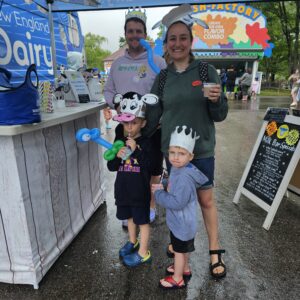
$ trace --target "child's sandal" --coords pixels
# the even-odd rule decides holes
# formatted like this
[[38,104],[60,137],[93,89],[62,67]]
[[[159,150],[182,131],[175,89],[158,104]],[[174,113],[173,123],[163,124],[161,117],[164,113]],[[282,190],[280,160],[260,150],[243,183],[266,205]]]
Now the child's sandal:
[[[172,276],[168,276],[164,278],[159,282],[159,287],[166,290],[173,289],[181,289],[186,288],[186,283],[185,285],[184,279],[179,280],[181,281],[176,282],[173,278]],[[164,286],[161,282],[162,280],[170,284],[170,286]]]
[[[192,276],[192,272],[190,271],[185,271],[183,274],[183,279],[186,281],[190,280]],[[171,265],[168,267],[167,266],[166,273],[166,274],[170,275],[174,275],[175,269],[174,271],[174,266],[173,264]]]
[[[217,254],[218,256],[218,261],[215,263],[214,264],[210,263],[210,270],[211,276],[215,278],[215,279],[219,279],[225,277],[226,275],[226,267],[221,258],[221,254],[226,252],[225,251],[220,249],[218,250],[210,250],[209,253],[211,255]],[[224,268],[223,272],[219,273],[212,272],[218,267],[222,267]]]

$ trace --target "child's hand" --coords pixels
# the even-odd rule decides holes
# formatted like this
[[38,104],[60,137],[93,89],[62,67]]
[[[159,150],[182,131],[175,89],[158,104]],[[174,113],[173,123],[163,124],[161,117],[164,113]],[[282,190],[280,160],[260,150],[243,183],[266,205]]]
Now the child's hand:
[[134,152],[136,148],[136,141],[130,137],[128,137],[126,142],[126,146],[131,147],[129,148],[133,151],[131,152]]
[[118,151],[117,156],[117,157],[122,159],[122,156],[123,158],[126,152],[126,147],[123,147]]
[[163,185],[161,184],[152,184],[151,187],[152,194],[153,193],[157,190],[163,190]]
[[112,113],[110,108],[104,108],[103,111],[104,117],[106,121],[107,121],[111,120],[112,116]]

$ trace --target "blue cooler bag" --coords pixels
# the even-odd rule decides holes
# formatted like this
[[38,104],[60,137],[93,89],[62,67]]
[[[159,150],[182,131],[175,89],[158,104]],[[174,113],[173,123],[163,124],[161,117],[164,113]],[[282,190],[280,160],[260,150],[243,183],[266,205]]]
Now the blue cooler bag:
[[[40,112],[38,85],[38,79],[36,67],[33,63],[27,70],[25,80],[22,84],[17,86],[11,83],[10,84],[11,76],[11,72],[3,68],[0,68],[0,125],[14,125],[36,123],[41,121]],[[32,82],[31,75],[32,72],[35,73],[36,79],[36,85]]]

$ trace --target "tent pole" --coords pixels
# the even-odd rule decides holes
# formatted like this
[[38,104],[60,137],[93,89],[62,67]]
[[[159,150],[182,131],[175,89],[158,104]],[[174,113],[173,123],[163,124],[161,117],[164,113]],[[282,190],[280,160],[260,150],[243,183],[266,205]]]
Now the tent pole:
[[56,50],[55,40],[54,27],[53,17],[52,10],[52,5],[54,1],[55,0],[47,0],[48,6],[48,17],[50,29],[51,47],[52,65],[53,69],[54,81],[56,82],[57,75]]

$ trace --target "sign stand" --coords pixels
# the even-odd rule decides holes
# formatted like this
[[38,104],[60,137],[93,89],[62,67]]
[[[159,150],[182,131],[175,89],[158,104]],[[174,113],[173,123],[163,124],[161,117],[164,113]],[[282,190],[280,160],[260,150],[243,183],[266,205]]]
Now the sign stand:
[[[261,129],[237,189],[233,202],[238,205],[241,194],[244,195],[263,209],[268,212],[267,216],[263,224],[264,229],[269,230],[278,208],[291,180],[300,159],[300,118],[295,116],[285,115],[282,119],[278,118],[274,118],[264,122]],[[274,111],[272,111],[272,117],[274,117]]]
[[85,81],[80,71],[74,71],[66,70],[65,73],[67,80],[68,78],[68,83],[70,87],[71,88],[67,90],[65,94],[65,101],[74,101],[82,103],[85,103],[90,102],[90,96],[88,88]]
[[299,196],[300,196],[300,161],[299,161],[297,166],[295,170],[292,178],[288,187],[288,189]]

